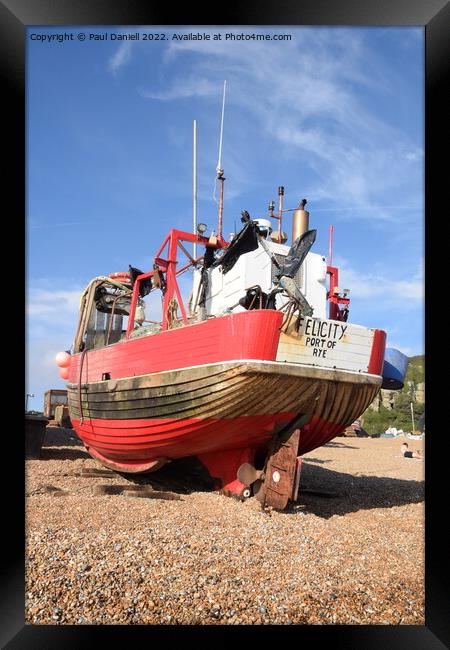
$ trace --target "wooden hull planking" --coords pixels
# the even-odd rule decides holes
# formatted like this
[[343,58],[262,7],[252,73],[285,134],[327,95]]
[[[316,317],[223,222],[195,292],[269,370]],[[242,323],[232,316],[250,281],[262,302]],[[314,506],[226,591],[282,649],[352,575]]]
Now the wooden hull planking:
[[310,413],[311,419],[302,429],[299,454],[303,454],[327,442],[341,432],[365,410],[378,391],[382,378],[378,376],[274,362],[235,361],[202,366],[82,385],[80,391],[76,384],[68,384],[69,407],[74,428],[90,452],[100,460],[120,465],[124,471],[146,471],[157,468],[155,462],[223,450],[249,447],[256,448],[267,443],[276,431],[300,413]]

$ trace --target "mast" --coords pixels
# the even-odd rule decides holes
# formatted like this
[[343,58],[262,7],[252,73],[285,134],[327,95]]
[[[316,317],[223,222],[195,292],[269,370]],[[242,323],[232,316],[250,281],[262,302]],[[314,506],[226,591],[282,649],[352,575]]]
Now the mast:
[[329,247],[328,262],[328,266],[332,266],[333,245],[334,227],[335,226],[331,225],[329,227]]

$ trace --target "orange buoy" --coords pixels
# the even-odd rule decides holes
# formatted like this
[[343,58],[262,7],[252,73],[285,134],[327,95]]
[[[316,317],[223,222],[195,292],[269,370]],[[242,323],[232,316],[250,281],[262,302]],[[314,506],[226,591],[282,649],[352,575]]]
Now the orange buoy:
[[64,351],[62,352],[58,352],[55,357],[55,363],[61,368],[66,368],[70,366],[71,359],[71,355]]
[[109,274],[109,278],[117,280],[117,281],[122,283],[127,284],[131,283],[131,274],[128,272],[116,272]]
[[66,380],[69,378],[70,369],[68,367],[64,367],[60,369],[60,375],[61,379]]

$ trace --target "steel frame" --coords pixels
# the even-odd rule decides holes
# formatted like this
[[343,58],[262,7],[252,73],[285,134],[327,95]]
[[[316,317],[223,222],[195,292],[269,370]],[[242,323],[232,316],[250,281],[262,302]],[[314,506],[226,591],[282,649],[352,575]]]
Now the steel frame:
[[[184,325],[188,323],[186,312],[177,281],[177,277],[199,262],[203,256],[193,259],[181,242],[188,242],[198,244],[215,249],[219,249],[229,245],[224,239],[218,237],[212,242],[207,238],[200,235],[172,229],[166,237],[155,255],[154,264],[157,268],[152,271],[139,275],[136,279],[134,285],[126,335],[127,340],[134,328],[134,318],[139,296],[139,290],[141,281],[152,277],[158,270],[165,273],[166,286],[164,292],[162,326],[163,331],[170,329],[167,315],[170,301],[175,297],[181,310],[182,318]],[[178,258],[178,248],[188,260],[188,263],[177,270]]]

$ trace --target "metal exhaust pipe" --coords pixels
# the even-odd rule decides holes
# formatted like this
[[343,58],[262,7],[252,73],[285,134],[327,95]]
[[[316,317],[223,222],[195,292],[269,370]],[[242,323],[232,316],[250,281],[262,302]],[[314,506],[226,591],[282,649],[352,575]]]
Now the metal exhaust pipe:
[[304,209],[307,202],[304,198],[300,203],[298,208],[293,212],[292,231],[292,242],[309,230],[309,212]]

